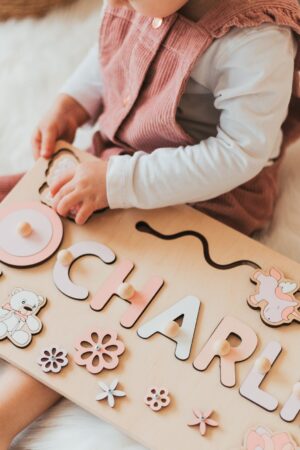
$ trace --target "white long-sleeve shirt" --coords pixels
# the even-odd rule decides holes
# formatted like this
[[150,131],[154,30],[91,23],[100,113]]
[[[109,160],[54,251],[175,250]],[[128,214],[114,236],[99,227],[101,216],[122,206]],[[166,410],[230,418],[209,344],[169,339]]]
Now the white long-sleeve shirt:
[[[279,154],[282,138],[281,126],[286,116],[291,93],[296,45],[290,28],[267,24],[256,28],[232,30],[224,37],[215,41],[199,59],[193,71],[177,111],[177,119],[184,129],[198,141],[196,145],[173,148],[159,148],[148,154],[141,149],[132,156],[127,155],[113,156],[109,161],[107,176],[107,190],[109,206],[113,208],[123,208],[136,207],[143,209],[208,200],[231,190],[254,177]],[[85,108],[93,120],[98,117],[102,92],[101,69],[98,57],[98,50],[95,46],[60,91],[73,97]]]

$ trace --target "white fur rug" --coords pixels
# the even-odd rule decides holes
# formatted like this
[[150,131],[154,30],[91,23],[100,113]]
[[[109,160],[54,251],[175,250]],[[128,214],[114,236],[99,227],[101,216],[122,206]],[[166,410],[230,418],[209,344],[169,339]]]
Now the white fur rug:
[[[41,20],[25,20],[21,22],[9,21],[0,25],[0,174],[25,170],[34,163],[31,156],[30,141],[31,134],[43,112],[47,109],[60,87],[79,62],[96,39],[101,0],[83,0],[66,11],[61,9]],[[17,450],[46,450],[50,449],[63,450],[142,450],[142,447],[128,439],[111,427],[88,414],[64,399],[58,406],[53,408],[24,433],[13,448]],[[300,143],[291,148],[287,156],[282,172],[281,194],[272,226],[259,240],[296,260],[300,261],[300,219],[298,207],[300,203]],[[75,143],[81,147],[86,147],[89,141],[90,131],[86,129],[79,132]]]

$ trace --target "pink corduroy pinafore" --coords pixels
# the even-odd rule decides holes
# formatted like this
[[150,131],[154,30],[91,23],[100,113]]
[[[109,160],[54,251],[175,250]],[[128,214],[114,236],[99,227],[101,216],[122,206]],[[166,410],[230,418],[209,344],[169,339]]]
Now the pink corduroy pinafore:
[[[297,0],[222,0],[195,23],[179,13],[175,13],[161,21],[146,17],[126,8],[106,8],[100,31],[100,62],[104,86],[103,93],[103,109],[99,119],[99,125],[105,150],[97,148],[97,133],[94,137],[94,152],[104,158],[120,153],[133,153],[139,149],[150,153],[160,147],[175,147],[196,144],[195,140],[185,132],[176,120],[176,112],[195,63],[215,39],[221,38],[233,28],[255,27],[267,22],[290,27],[298,36],[300,32],[300,8]],[[225,223],[249,235],[265,227],[272,217],[277,194],[277,181],[278,171],[282,156],[272,166],[264,168],[261,173],[251,180],[230,192],[209,201],[196,203],[192,206]],[[281,155],[283,155],[288,139],[297,135],[296,128],[300,137],[299,119],[299,103],[295,103],[293,112],[285,126],[286,133]]]

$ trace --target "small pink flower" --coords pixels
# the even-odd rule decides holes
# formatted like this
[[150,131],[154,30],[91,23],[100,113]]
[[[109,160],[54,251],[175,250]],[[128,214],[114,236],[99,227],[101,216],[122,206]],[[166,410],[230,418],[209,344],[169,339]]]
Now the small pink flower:
[[113,370],[119,365],[119,356],[124,353],[125,349],[124,343],[117,339],[117,333],[112,330],[90,330],[86,336],[78,339],[75,345],[76,352],[75,357],[75,362],[81,366],[85,366],[88,371],[93,374],[98,374],[104,369]]
[[205,435],[207,430],[207,426],[217,427],[220,425],[216,421],[210,418],[210,417],[213,413],[213,411],[211,410],[206,412],[202,412],[199,410],[193,410],[194,417],[193,418],[188,424],[188,426],[194,426],[199,425],[200,432],[203,437]]
[[68,364],[67,352],[65,350],[59,349],[56,345],[47,349],[43,350],[42,354],[37,362],[41,367],[44,372],[49,373],[47,372],[59,373],[62,369],[64,367]]
[[170,403],[170,399],[169,395],[168,390],[164,388],[159,388],[153,387],[149,389],[145,398],[145,402],[147,406],[149,406],[152,410],[156,412],[169,405]]

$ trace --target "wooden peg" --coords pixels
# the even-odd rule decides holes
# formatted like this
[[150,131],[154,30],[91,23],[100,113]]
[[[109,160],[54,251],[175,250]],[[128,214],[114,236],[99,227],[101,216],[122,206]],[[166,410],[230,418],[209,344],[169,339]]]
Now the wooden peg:
[[180,330],[180,326],[179,325],[176,321],[172,321],[172,322],[167,323],[163,331],[163,333],[167,336],[172,337],[170,338],[175,338],[178,334]]
[[117,290],[117,295],[126,300],[128,300],[132,298],[135,293],[135,291],[134,286],[129,283],[125,282],[120,284]]
[[214,349],[217,355],[222,356],[226,356],[230,353],[231,349],[231,347],[230,343],[226,340],[217,340],[214,345]]
[[32,226],[27,222],[20,222],[17,227],[17,231],[21,236],[25,238],[29,237],[32,233]]
[[73,261],[73,257],[72,253],[68,250],[61,250],[57,255],[57,260],[64,266],[69,266]]
[[271,362],[268,358],[264,357],[261,357],[257,359],[255,363],[255,368],[257,372],[263,375],[267,374],[270,370],[272,366]]

